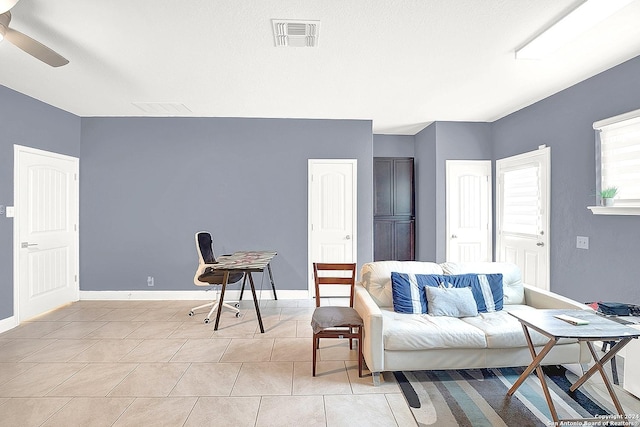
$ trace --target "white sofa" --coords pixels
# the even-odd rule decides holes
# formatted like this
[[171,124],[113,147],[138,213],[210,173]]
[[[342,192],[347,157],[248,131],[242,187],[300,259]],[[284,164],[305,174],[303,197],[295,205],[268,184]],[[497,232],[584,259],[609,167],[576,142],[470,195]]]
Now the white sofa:
[[[513,264],[501,263],[442,263],[407,261],[381,261],[364,264],[361,269],[359,281],[356,286],[354,306],[364,321],[364,335],[362,349],[367,366],[372,373],[374,385],[379,385],[380,373],[386,371],[448,369],[463,369],[497,367],[526,366],[532,361],[521,324],[507,312],[514,310],[530,310],[542,308],[557,309],[562,308],[591,310],[588,306],[559,295],[523,284],[520,269]],[[503,277],[504,306],[502,310],[489,313],[481,313],[477,316],[460,318],[419,314],[395,313],[393,306],[391,272],[418,274],[444,274],[448,275],[474,273],[483,274],[502,273]],[[586,345],[573,340],[561,340],[544,359],[544,364],[564,364],[587,363],[592,360]],[[531,337],[539,351],[549,339],[533,331]]]

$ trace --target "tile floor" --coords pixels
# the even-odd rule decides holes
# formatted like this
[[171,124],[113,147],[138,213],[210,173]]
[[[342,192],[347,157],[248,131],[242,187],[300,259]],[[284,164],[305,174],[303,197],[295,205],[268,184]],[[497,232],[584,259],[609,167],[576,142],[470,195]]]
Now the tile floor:
[[265,334],[260,334],[252,302],[243,301],[241,309],[244,315],[238,319],[230,311],[223,314],[218,331],[213,332],[213,324],[203,324],[205,313],[188,318],[190,308],[203,303],[191,301],[81,301],[51,312],[0,335],[0,426],[230,426],[416,426],[415,422],[399,388],[390,375],[380,387],[373,387],[371,376],[358,377],[356,351],[349,351],[348,340],[323,340],[319,354],[318,377],[311,377],[311,317],[314,303],[305,299],[261,302]]

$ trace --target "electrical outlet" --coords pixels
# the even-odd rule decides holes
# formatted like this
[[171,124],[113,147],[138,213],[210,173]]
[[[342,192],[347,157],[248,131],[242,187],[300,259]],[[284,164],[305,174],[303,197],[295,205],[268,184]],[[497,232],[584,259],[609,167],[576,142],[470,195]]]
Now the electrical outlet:
[[589,250],[589,238],[584,236],[577,236],[576,243],[576,248]]
[[149,287],[153,287],[154,285],[154,277],[152,276],[148,276],[147,280],[147,284]]

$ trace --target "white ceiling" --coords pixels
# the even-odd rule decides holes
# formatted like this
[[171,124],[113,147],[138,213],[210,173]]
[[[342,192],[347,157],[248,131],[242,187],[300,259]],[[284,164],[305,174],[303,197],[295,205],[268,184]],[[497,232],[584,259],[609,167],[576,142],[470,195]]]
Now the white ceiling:
[[[21,0],[12,10],[12,27],[42,42],[70,60],[70,64],[56,69],[45,65],[5,41],[0,44],[0,84],[82,117],[163,115],[143,113],[135,102],[164,102],[184,104],[191,112],[171,114],[201,117],[235,117],[373,119],[373,133],[414,135],[432,121],[493,121],[640,54],[640,0],[636,0],[601,24],[543,61],[514,60],[514,51],[575,5],[577,0],[156,0]],[[274,48],[271,19],[321,20],[318,48]]]

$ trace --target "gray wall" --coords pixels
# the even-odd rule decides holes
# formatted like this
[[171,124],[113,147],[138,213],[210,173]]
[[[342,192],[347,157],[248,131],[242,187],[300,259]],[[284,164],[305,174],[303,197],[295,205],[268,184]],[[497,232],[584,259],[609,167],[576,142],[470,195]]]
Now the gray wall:
[[[494,155],[496,159],[534,150],[542,143],[551,147],[551,290],[583,302],[601,300],[629,302],[640,305],[640,216],[594,216],[585,206],[595,204],[595,139],[592,122],[640,108],[640,56],[493,123]],[[577,235],[589,237],[590,250],[576,249]]]
[[436,244],[436,262],[446,262],[446,205],[445,194],[446,160],[492,160],[491,139],[491,123],[451,122],[436,122],[436,182],[437,188],[435,200],[436,210],[435,240]]
[[415,157],[415,137],[407,135],[385,135],[373,134],[373,153],[374,157]]
[[246,249],[274,249],[279,252],[272,265],[278,289],[307,289],[307,167],[309,158],[356,158],[358,162],[358,264],[372,260],[372,169],[373,147],[370,121],[206,118],[84,118],[82,122],[81,200],[81,290],[147,290],[147,276],[155,276],[155,290],[192,290],[196,258],[193,234],[200,230],[212,231],[217,254]]
[[416,183],[416,259],[423,261],[432,261],[436,259],[436,206],[434,202],[436,194],[437,185],[435,177],[436,165],[436,124],[434,123],[415,135],[415,156],[414,163]]
[[446,227],[445,190],[446,160],[492,160],[491,139],[491,124],[487,123],[452,122],[436,122],[426,128],[415,136],[416,142],[416,158],[418,174],[417,208],[417,244],[419,249],[417,259],[425,261],[444,262],[446,257],[445,235]]
[[[0,86],[0,204],[13,205],[13,143],[76,156],[81,156],[81,289],[86,290],[148,290],[146,276],[154,275],[157,289],[190,289],[195,260],[193,233],[204,228],[214,232],[218,254],[241,249],[275,248],[280,252],[273,265],[278,287],[285,289],[305,289],[306,281],[307,158],[358,158],[359,265],[372,259],[372,156],[415,156],[417,203],[417,259],[444,261],[444,162],[448,159],[497,159],[533,150],[543,143],[552,147],[551,236],[551,290],[581,301],[612,300],[640,303],[640,263],[636,262],[640,247],[640,216],[594,216],[585,207],[595,203],[595,165],[593,121],[640,108],[640,56],[491,124],[437,122],[412,137],[372,135],[370,121],[241,119],[129,118],[80,118]],[[0,217],[0,319],[13,315],[13,292],[12,219]],[[590,250],[575,249],[576,235],[590,237]]]
[[[13,206],[14,166],[14,144],[32,147],[77,157],[80,153],[80,118],[0,85],[0,205]],[[13,220],[1,214],[0,219],[0,319],[11,317],[13,312]]]

